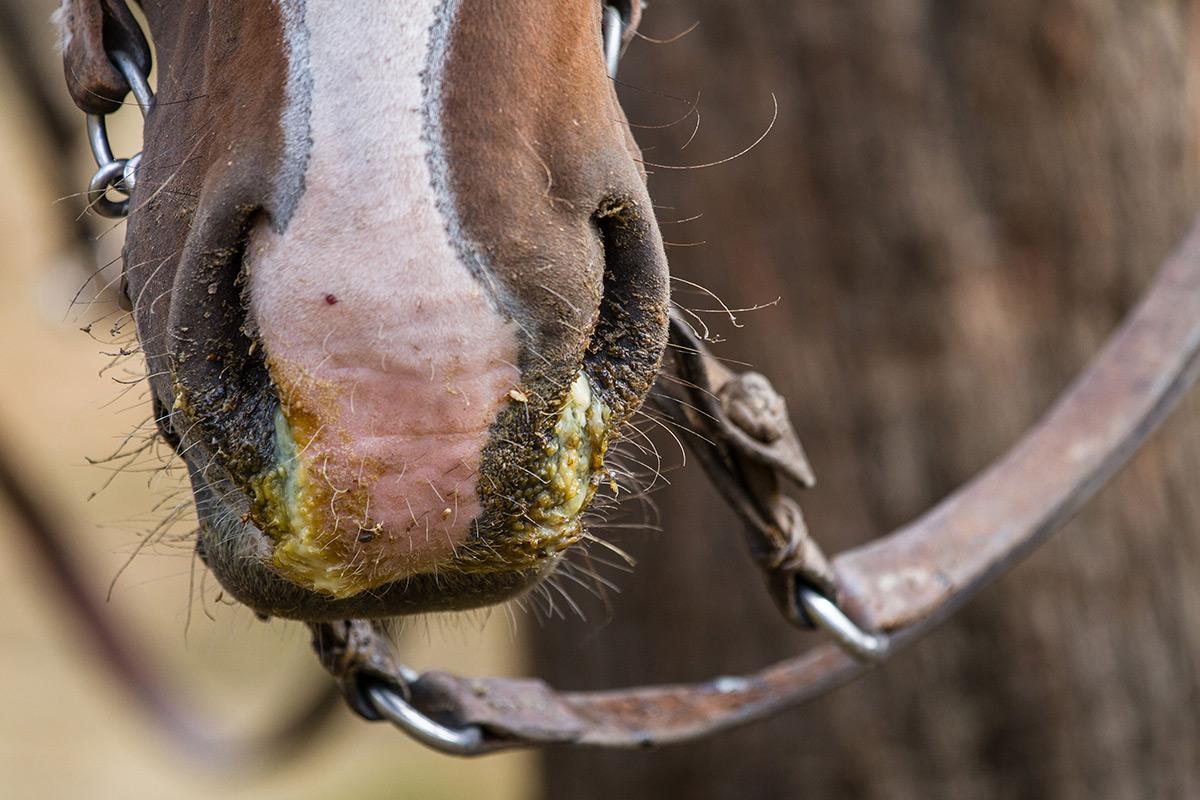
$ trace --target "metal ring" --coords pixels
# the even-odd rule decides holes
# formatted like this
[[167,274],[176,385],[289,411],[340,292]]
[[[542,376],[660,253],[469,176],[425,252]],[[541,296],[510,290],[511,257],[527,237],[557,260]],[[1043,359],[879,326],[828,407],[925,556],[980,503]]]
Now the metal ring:
[[[127,216],[129,211],[129,198],[115,202],[107,197],[109,189],[128,195],[132,192],[136,184],[136,171],[141,159],[141,152],[128,159],[115,159],[112,150],[108,135],[105,115],[87,114],[87,129],[89,144],[98,169],[89,183],[89,199],[95,197],[90,206],[101,215],[112,218],[121,218]],[[144,119],[154,105],[154,94],[135,60],[123,51],[115,50],[109,53],[109,58],[119,70],[129,85]]]
[[105,115],[90,114],[86,115],[87,123],[87,131],[89,143],[94,159],[98,167],[102,168],[113,162],[114,158],[108,138]]
[[129,85],[144,119],[154,105],[154,94],[148,83],[147,76],[143,74],[133,57],[121,50],[114,50],[109,53],[110,60],[118,67],[126,81]]
[[437,722],[418,710],[397,693],[396,688],[384,683],[370,682],[363,687],[366,696],[380,714],[412,738],[428,746],[448,754],[457,755],[474,755],[480,752],[483,740],[483,731],[479,726],[471,725],[458,729],[448,727]]
[[[144,120],[154,103],[154,94],[144,76],[131,56],[117,49],[109,54],[110,59],[118,68],[129,85]],[[108,136],[105,115],[95,114],[87,114],[87,125],[89,144],[98,167],[103,167],[114,160]]]
[[613,2],[607,2],[604,7],[603,28],[603,47],[607,71],[609,78],[616,78],[621,52],[623,34],[626,20],[618,7]]
[[881,663],[889,654],[891,644],[885,635],[866,632],[855,623],[832,601],[809,586],[801,584],[797,590],[797,600],[804,612],[815,625],[831,635],[842,649],[857,660],[870,664]]
[[124,192],[122,187],[126,166],[126,159],[117,159],[103,165],[98,169],[89,182],[88,193],[89,206],[102,216],[113,218],[121,218],[127,216],[130,202],[128,197],[121,200],[112,200],[106,195],[109,189]]
[[142,157],[142,153],[138,152],[133,156],[125,160],[125,164],[122,175],[120,191],[130,195],[136,187],[136,180],[137,170],[140,164]]

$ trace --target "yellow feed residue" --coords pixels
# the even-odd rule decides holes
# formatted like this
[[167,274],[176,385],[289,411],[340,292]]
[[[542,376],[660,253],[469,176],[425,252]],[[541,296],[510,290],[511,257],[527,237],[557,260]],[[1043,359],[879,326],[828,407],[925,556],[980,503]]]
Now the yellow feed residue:
[[533,556],[545,557],[562,550],[579,539],[582,529],[579,517],[594,495],[598,478],[602,473],[604,456],[607,449],[610,409],[592,390],[588,378],[581,372],[571,386],[550,438],[544,449],[544,458],[536,473],[545,486],[534,498],[523,518],[513,523],[512,530],[534,547]]
[[337,598],[352,596],[370,587],[360,570],[349,569],[346,556],[338,541],[337,532],[324,523],[318,511],[326,502],[310,480],[290,423],[282,410],[277,410],[275,421],[276,467],[260,477],[254,486],[256,504],[264,518],[259,521],[265,533],[276,542],[273,555],[274,564],[283,576],[296,583]]
[[[561,551],[578,540],[582,534],[581,514],[593,496],[603,470],[603,459],[607,449],[610,409],[592,390],[587,377],[581,372],[570,387],[536,470],[539,488],[495,548],[489,546],[486,551],[501,558],[482,563],[467,558],[461,564],[445,566],[467,572],[487,572],[529,567]],[[311,480],[297,439],[305,440],[306,418],[301,414],[297,422],[302,430],[294,432],[294,425],[281,409],[275,417],[275,467],[257,478],[254,484],[255,520],[274,543],[273,564],[284,578],[335,598],[350,597],[388,580],[353,566],[354,557],[329,521],[330,499],[321,482]],[[370,521],[355,520],[361,527]]]

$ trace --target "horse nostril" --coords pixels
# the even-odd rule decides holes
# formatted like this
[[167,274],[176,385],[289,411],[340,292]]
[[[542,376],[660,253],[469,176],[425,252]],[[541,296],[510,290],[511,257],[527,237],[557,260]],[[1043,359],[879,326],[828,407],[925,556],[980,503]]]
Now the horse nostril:
[[277,403],[245,295],[245,255],[248,232],[255,217],[244,209],[238,219],[224,221],[236,234],[221,236],[219,245],[198,249],[181,263],[173,284],[167,329],[170,384],[156,393],[156,413],[165,436],[178,448],[188,449],[195,442],[210,461],[206,468],[216,467],[243,488],[273,462],[273,415]]
[[628,196],[608,198],[595,212],[593,220],[604,246],[605,264],[599,316],[585,358],[586,368],[613,398],[615,406],[624,410],[623,417],[641,404],[657,374],[665,347],[668,322],[669,285],[661,242],[653,216],[638,200]]
[[604,457],[611,441],[618,436],[622,425],[641,404],[655,378],[665,346],[668,319],[666,265],[656,227],[641,200],[633,196],[617,196],[603,202],[590,218],[604,256],[595,320],[590,332],[565,333],[548,325],[546,337],[568,338],[576,344],[560,363],[526,370],[523,389],[497,421],[481,466],[482,485],[486,490],[483,523],[487,561],[525,569],[563,551],[583,536],[582,516],[605,477]]

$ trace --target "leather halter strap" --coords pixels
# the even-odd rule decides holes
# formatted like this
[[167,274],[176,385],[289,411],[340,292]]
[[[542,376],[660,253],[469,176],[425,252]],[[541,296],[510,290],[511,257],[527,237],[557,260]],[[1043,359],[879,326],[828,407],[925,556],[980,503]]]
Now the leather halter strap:
[[[1061,526],[1124,464],[1196,379],[1200,350],[1200,220],[1161,269],[1155,282],[1093,362],[1036,426],[1003,457],[920,518],[888,536],[835,557],[826,576],[840,605],[864,628],[890,632],[894,649],[915,641]],[[441,672],[411,675],[398,665],[370,622],[314,626],[314,644],[325,665],[338,679],[352,706],[369,719],[384,717],[365,692],[383,682],[401,691],[406,707],[453,734],[473,734],[448,752],[475,754],[528,745],[568,744],[632,748],[686,741],[756,720],[813,698],[864,673],[870,666],[828,643],[752,674],[693,684],[649,686],[598,692],[559,692],[537,679],[465,678]],[[805,580],[823,581],[821,560],[805,565],[802,558],[791,570]]]
[[63,64],[67,86],[76,105],[87,114],[100,115],[112,113],[120,108],[126,95],[132,90],[124,72],[108,56],[113,51],[125,52],[142,76],[150,73],[152,60],[149,44],[137,21],[124,0],[70,0],[62,4],[62,21],[64,36]]

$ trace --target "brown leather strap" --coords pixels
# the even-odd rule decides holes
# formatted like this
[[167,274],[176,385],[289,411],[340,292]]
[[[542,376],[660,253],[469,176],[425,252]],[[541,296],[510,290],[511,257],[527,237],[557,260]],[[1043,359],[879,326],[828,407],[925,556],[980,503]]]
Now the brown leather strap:
[[63,31],[63,60],[66,82],[73,100],[80,109],[89,114],[109,114],[119,109],[131,87],[109,57],[109,53],[120,50],[131,56],[143,75],[149,75],[151,68],[151,51],[145,36],[124,0],[66,0],[62,5],[61,20]]
[[[916,521],[886,537],[833,559],[833,572],[838,601],[863,628],[892,631],[893,648],[914,641],[1058,528],[1127,461],[1195,380],[1200,354],[1200,223],[1161,270],[1153,286],[1092,364],[1046,415],[1008,454]],[[540,680],[470,679],[437,672],[397,680],[412,707],[453,730],[479,729],[483,738],[468,752],[484,752],[524,745],[569,744],[615,747],[643,747],[693,739],[755,720],[820,695],[869,669],[832,645],[824,644],[754,674],[697,684],[654,686],[599,692],[557,692]],[[386,646],[376,639],[365,651]]]

